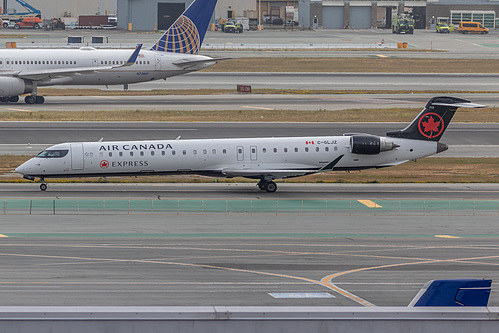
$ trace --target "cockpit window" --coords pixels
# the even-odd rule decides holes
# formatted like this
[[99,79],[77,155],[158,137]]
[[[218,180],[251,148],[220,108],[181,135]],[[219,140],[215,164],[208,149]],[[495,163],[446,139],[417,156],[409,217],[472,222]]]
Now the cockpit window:
[[67,154],[69,150],[46,150],[41,152],[35,157],[40,158],[61,158],[67,155]]

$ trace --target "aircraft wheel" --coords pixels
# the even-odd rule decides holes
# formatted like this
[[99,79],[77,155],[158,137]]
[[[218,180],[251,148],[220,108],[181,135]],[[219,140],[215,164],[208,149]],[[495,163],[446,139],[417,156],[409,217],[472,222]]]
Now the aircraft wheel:
[[7,97],[0,97],[0,102],[3,103],[7,103],[9,102],[9,98]]
[[25,97],[25,103],[28,104],[35,104],[36,100],[37,99],[33,96],[29,95]]
[[8,98],[8,102],[15,103],[17,103],[19,100],[19,96],[12,96]]
[[38,23],[35,23],[33,27],[35,29],[39,29],[40,27]]
[[36,96],[35,101],[36,104],[43,104],[45,101],[44,97],[42,96]]
[[47,184],[43,183],[41,184],[40,185],[40,190],[42,191],[46,191],[47,189]]
[[271,181],[266,183],[265,190],[270,193],[272,193],[276,191],[277,190],[277,186],[275,182]]
[[19,24],[15,24],[14,27],[16,30],[20,29],[20,25]]

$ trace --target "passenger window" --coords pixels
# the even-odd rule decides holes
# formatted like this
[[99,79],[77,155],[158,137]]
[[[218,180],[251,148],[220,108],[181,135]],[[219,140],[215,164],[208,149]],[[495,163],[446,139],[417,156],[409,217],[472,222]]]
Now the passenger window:
[[165,151],[163,151],[161,152],[163,156],[165,155]]
[[329,147],[325,147],[325,151],[328,152],[329,152]]
[[154,156],[156,154],[154,153],[156,152],[152,151],[150,152],[151,156]]
[[252,152],[253,154],[256,153],[256,149],[254,148],[252,148]]
[[203,151],[204,156],[205,155],[207,154],[207,150],[205,148]]
[[266,153],[266,148],[262,148],[262,152],[265,153]]
[[216,154],[216,149],[212,149],[212,154]]
[[130,152],[130,156],[133,157],[134,154],[131,150]]
[[108,153],[109,157],[112,157],[112,152],[110,152]]
[[298,148],[296,146],[294,149],[295,152],[298,152]]
[[123,152],[119,152],[119,156],[122,157],[123,156]]
[[193,150],[193,155],[197,155],[197,150]]
[[174,149],[172,152],[172,155],[176,155],[176,151]]
[[288,149],[286,148],[284,148],[284,152],[287,153],[288,151]]
[[276,153],[277,153],[277,148],[273,148],[273,152]]
[[307,147],[305,147],[305,152],[308,152],[309,150],[309,148]]
[[225,154],[227,153],[227,150],[225,149],[223,149],[222,153]]
[[144,152],[142,151],[140,151],[140,156],[144,156]]
[[240,147],[238,150],[239,155],[240,154],[244,153],[243,152],[243,151]]
[[338,151],[338,147],[335,146],[334,149],[334,151]]
[[319,150],[319,147],[316,147],[316,152],[319,152],[320,148]]
[[183,150],[182,153],[184,155],[186,155],[186,150]]

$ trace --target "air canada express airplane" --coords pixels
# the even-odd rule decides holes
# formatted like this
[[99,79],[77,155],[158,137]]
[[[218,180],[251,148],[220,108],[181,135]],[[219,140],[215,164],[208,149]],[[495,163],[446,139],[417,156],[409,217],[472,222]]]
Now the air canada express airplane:
[[308,175],[327,171],[358,170],[393,166],[445,151],[449,147],[439,141],[457,109],[461,107],[473,108],[482,106],[463,99],[448,97],[434,97],[427,104],[421,113],[404,129],[387,133],[385,137],[358,133],[351,133],[340,136],[325,136],[216,139],[92,142],[77,142],[57,144],[40,153],[14,170],[30,180],[41,179],[40,189],[44,191],[48,188],[44,179],[54,177],[128,176],[168,174],[195,174],[218,177],[242,177],[259,180],[257,185],[260,189],[269,192],[276,192],[277,186],[273,180]]
[[214,10],[217,0],[195,0],[150,49],[141,51],[140,46],[134,52],[127,50],[95,49],[91,47],[83,47],[79,49],[6,49],[0,50],[0,102],[10,102],[14,103],[19,101],[19,95],[28,94],[24,99],[27,104],[41,104],[45,101],[43,96],[37,95],[37,86],[68,85],[112,85],[136,83],[162,79],[195,71],[208,67],[223,59],[215,59],[198,54]]

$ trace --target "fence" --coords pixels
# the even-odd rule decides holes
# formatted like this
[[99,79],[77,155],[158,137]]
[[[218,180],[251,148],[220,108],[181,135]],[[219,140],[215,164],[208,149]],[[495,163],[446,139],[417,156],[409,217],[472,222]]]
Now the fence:
[[198,215],[221,214],[272,215],[299,215],[350,216],[461,216],[499,216],[499,200],[378,200],[374,201],[366,200],[157,200],[118,200],[76,199],[6,199],[1,202],[3,215],[82,215],[86,214],[133,215]]

